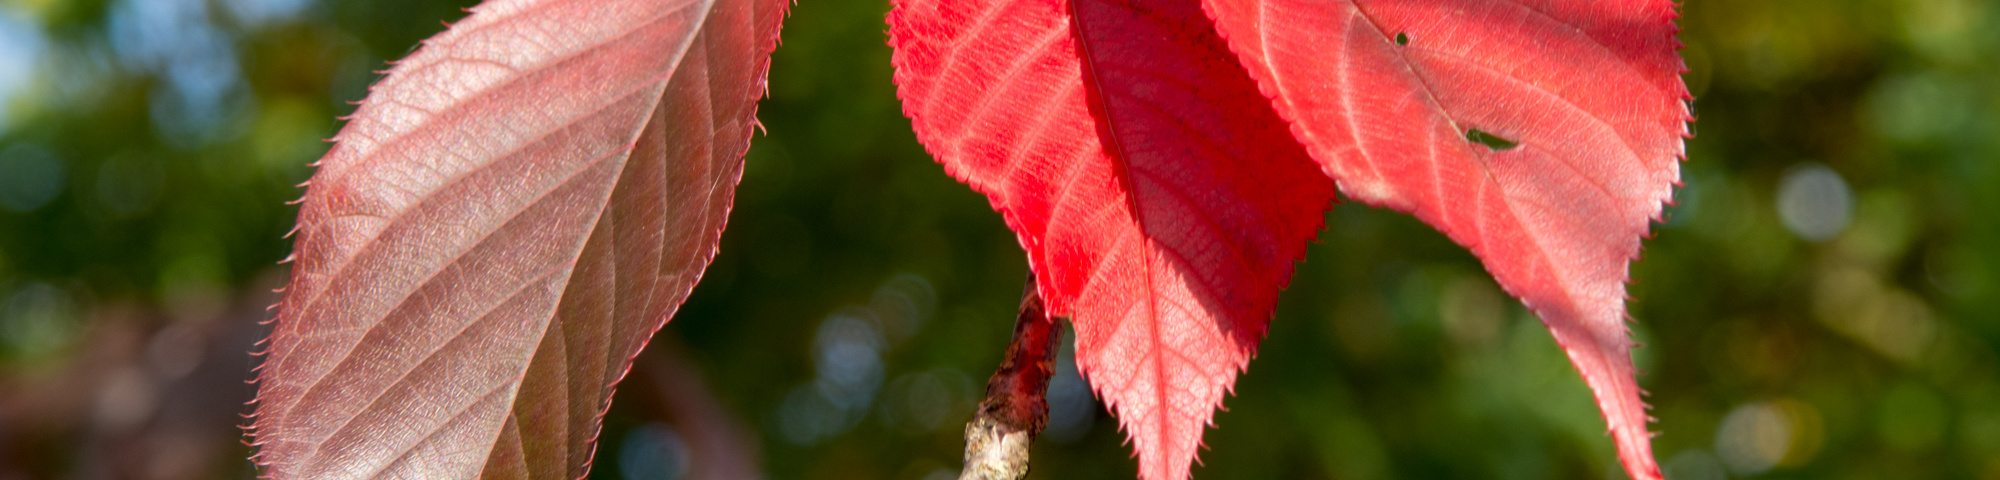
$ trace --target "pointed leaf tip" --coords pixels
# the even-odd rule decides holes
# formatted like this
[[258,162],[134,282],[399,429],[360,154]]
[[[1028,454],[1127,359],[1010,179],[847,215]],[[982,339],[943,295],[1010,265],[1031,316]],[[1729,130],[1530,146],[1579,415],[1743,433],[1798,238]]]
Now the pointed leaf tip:
[[1263,336],[1277,296],[1331,203],[1333,190],[1229,53],[1195,3],[1166,0],[897,0],[889,17],[898,91],[919,138],[949,173],[984,193],[1018,236],[1052,313],[1071,317],[1077,332],[1077,360],[1095,390],[1115,410],[1140,462],[1140,475],[1150,480],[1185,479],[1215,410]]
[[[1646,431],[1644,408],[1632,371],[1625,307],[1629,264],[1678,179],[1689,115],[1675,36],[1675,6],[1668,0],[1546,0],[1443,2],[1372,0],[1325,2],[1309,0],[1201,0],[1232,49],[1327,174],[1352,198],[1412,213],[1474,252],[1504,288],[1542,318],[1595,393],[1628,473],[1639,480],[1660,479]],[[1515,145],[1502,148],[1467,139],[1468,130],[1500,137]]]

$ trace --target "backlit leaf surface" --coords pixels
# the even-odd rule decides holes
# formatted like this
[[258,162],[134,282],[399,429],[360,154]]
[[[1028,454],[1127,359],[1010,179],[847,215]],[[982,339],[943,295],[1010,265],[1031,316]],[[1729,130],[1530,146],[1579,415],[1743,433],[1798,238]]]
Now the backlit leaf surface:
[[1185,478],[1205,427],[1264,334],[1277,296],[1333,200],[1332,185],[1316,168],[1227,49],[1194,0],[896,0],[889,21],[899,95],[921,141],[951,174],[985,194],[1020,238],[1051,314],[1071,317],[1076,331],[1078,364],[1096,391],[1112,406],[1139,454],[1141,476],[1157,480]]
[[[950,173],[985,193],[1022,239],[1053,312],[1075,317],[1080,363],[1132,436],[1147,479],[1184,478],[1203,426],[1261,334],[1276,291],[1288,281],[1290,261],[1326,203],[1319,185],[1296,172],[1294,138],[1345,193],[1363,201],[1413,213],[1476,253],[1504,287],[1542,317],[1597,395],[1628,471],[1636,478],[1658,478],[1630,358],[1623,303],[1630,263],[1677,177],[1687,115],[1672,3],[1655,0],[1216,0],[1190,1],[1127,0],[899,1],[890,19],[900,95],[921,139]],[[1243,106],[1245,71],[1276,112]],[[1217,30],[1241,64],[1215,59]],[[1292,139],[1271,134],[1274,125],[1289,125]]]
[[[1596,395],[1629,475],[1640,480],[1661,478],[1650,451],[1645,407],[1633,376],[1625,306],[1629,264],[1677,180],[1688,116],[1673,3],[1663,0],[1201,0],[1236,54],[1323,169],[1354,199],[1415,214],[1479,256],[1500,284],[1542,318]],[[1475,130],[1518,144],[1498,151],[1467,138]]]
[[780,0],[494,0],[483,5],[394,67],[363,102],[310,182],[300,215],[293,271],[260,372],[254,433],[265,475],[274,478],[579,478],[587,472],[601,415],[633,357],[679,305],[713,255],[741,170],[768,61],[787,2]]

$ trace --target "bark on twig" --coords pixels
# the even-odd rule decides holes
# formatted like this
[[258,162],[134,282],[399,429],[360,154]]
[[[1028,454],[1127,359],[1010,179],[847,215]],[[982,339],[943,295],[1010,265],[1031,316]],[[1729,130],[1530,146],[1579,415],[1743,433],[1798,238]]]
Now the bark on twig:
[[1013,338],[999,367],[989,380],[985,396],[976,415],[965,429],[966,448],[961,480],[1017,480],[1025,478],[1029,468],[1030,448],[1033,440],[1047,424],[1048,412],[1046,393],[1061,335],[1056,319],[1045,312],[1031,272],[1027,280]]

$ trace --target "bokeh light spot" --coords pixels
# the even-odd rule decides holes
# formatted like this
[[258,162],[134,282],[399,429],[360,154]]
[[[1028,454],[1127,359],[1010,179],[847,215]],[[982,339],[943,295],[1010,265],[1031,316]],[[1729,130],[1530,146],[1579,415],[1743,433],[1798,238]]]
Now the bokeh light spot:
[[1081,376],[1074,360],[1074,334],[1065,336],[1056,364],[1053,377],[1048,387],[1047,398],[1049,409],[1049,421],[1043,434],[1044,438],[1063,444],[1075,442],[1087,434],[1096,421],[1099,407],[1089,386]]
[[905,273],[893,276],[875,291],[868,307],[877,314],[888,337],[896,341],[906,340],[923,326],[935,312],[937,305],[935,290],[923,276]]
[[79,306],[70,293],[48,283],[34,282],[18,287],[0,299],[0,342],[12,356],[19,358],[36,358],[53,352],[69,344],[77,334],[80,327]]
[[686,475],[689,470],[692,459],[688,446],[681,436],[668,424],[652,423],[634,429],[626,436],[620,449],[618,463],[622,478],[629,480],[677,480]]
[[1974,115],[1972,95],[1969,88],[1938,74],[1922,73],[1894,76],[1881,81],[1867,99],[1867,112],[1873,128],[1877,133],[1890,139],[1908,142],[1918,142],[1936,139],[1956,130]]
[[231,13],[233,18],[251,27],[259,27],[292,19],[317,2],[313,0],[226,0],[222,2]]
[[1817,409],[1808,404],[1790,399],[1779,399],[1771,401],[1755,402],[1736,407],[1725,416],[1717,430],[1714,447],[1717,455],[1731,472],[1741,475],[1757,475],[1777,467],[1801,464],[1815,454],[1821,441],[1822,429]]
[[970,415],[971,398],[962,390],[970,390],[963,385],[953,385],[970,382],[965,375],[954,370],[940,369],[903,375],[892,381],[886,389],[881,407],[883,422],[892,428],[911,435],[920,435],[930,433],[948,424],[947,420],[962,414]]
[[253,101],[243,88],[234,37],[213,24],[203,0],[127,0],[112,7],[107,22],[111,44],[123,67],[131,71],[156,73],[166,80],[149,95],[151,119],[162,140],[179,147],[191,147],[235,133],[220,127],[246,109]]
[[14,95],[29,84],[36,74],[36,67],[46,43],[39,29],[0,10],[0,133],[8,130],[11,106]]
[[1792,233],[1802,239],[1817,242],[1832,238],[1846,228],[1852,216],[1853,198],[1848,186],[1839,174],[1823,164],[1811,163],[1794,167],[1786,172],[1776,192],[1778,212],[1783,223]]
[[1662,466],[1666,480],[1727,480],[1728,476],[1724,466],[1715,456],[1703,450],[1697,449],[1682,451],[1675,455]]

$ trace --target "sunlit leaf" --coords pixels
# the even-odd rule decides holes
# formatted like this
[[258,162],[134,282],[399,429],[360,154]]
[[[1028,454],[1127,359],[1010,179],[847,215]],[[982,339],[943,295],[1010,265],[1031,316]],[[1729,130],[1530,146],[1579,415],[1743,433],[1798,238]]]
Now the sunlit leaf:
[[1540,316],[1594,391],[1628,472],[1638,480],[1661,477],[1651,454],[1645,407],[1633,376],[1625,303],[1629,266],[1677,180],[1689,120],[1673,3],[1666,0],[1203,0],[1221,32],[1300,139],[1347,196],[1415,214],[1479,256],[1502,287]]
[[712,257],[741,171],[768,60],[787,3],[781,0],[503,0],[486,3],[391,69],[360,107],[312,178],[299,218],[294,267],[260,373],[255,438],[265,475],[275,478],[579,478],[587,472],[602,413],[635,354],[675,310]]
[[1196,3],[1153,0],[998,0],[905,0],[896,2],[890,19],[899,94],[921,140],[950,173],[986,194],[1021,238],[1052,314],[1071,317],[1077,331],[1077,361],[1097,392],[1113,407],[1139,454],[1141,476],[1156,480],[1185,478],[1205,427],[1265,332],[1276,298],[1332,202],[1332,184],[1317,170],[1228,51]]

